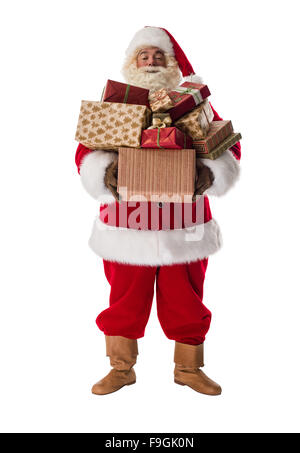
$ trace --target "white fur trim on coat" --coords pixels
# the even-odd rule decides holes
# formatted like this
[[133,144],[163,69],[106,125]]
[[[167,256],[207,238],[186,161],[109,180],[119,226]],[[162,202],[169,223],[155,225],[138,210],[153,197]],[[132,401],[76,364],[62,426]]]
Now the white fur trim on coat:
[[240,165],[238,160],[233,156],[232,152],[228,149],[218,158],[214,160],[206,159],[201,159],[204,165],[210,168],[214,176],[214,180],[212,186],[205,191],[205,195],[221,196],[225,194],[235,184],[239,177],[240,171]]
[[139,230],[124,228],[113,227],[103,223],[99,218],[96,218],[89,244],[92,250],[99,256],[106,260],[130,264],[156,266],[197,261],[209,256],[219,250],[222,242],[219,227],[214,219],[204,224],[183,229],[164,231]]
[[184,82],[193,82],[197,84],[203,84],[204,82],[201,76],[199,76],[195,74],[188,76],[184,78]]
[[108,203],[115,202],[115,198],[109,190],[104,183],[104,179],[105,171],[107,167],[113,160],[117,158],[116,153],[110,151],[96,150],[86,155],[83,159],[80,168],[80,174],[82,183],[87,192],[94,198],[103,203]]
[[128,57],[134,54],[135,50],[139,48],[152,46],[157,47],[174,57],[174,52],[172,43],[168,35],[162,29],[155,27],[145,27],[137,32],[134,36],[129,45],[126,51],[126,56]]

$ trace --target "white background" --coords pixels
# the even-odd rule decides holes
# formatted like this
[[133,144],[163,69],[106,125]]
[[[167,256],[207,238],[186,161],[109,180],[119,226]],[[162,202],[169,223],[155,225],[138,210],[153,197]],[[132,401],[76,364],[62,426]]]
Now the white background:
[[[0,429],[6,432],[299,432],[300,377],[299,356],[299,176],[300,160],[299,137],[299,31],[297,1],[213,1],[165,2],[153,0],[148,4],[141,1],[11,1],[1,2],[0,21],[1,44],[1,198],[1,288]],[[203,76],[212,91],[211,102],[224,119],[232,119],[235,129],[242,132],[242,177],[236,188],[223,198],[211,200],[213,214],[222,228],[224,248],[209,260],[205,291],[205,303],[214,314],[205,349],[205,372],[223,386],[223,395],[210,398],[173,383],[173,343],[164,336],[157,319],[155,302],[144,338],[139,341],[139,355],[136,367],[137,384],[103,397],[92,396],[91,385],[111,369],[105,354],[104,337],[95,324],[96,315],[108,305],[109,288],[103,273],[102,261],[89,250],[87,242],[99,205],[83,190],[74,163],[76,144],[74,137],[81,99],[98,100],[107,77],[122,81],[120,73],[124,52],[133,34],[145,25],[162,26],[172,33],[186,52],[197,73]]]

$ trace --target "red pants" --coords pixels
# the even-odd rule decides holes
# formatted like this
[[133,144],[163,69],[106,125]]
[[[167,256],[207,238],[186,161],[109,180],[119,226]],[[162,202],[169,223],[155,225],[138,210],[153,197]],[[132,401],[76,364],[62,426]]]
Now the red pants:
[[118,335],[133,339],[143,337],[150,314],[154,291],[154,283],[156,277],[156,294],[158,319],[167,338],[184,343],[196,345],[204,342],[206,334],[209,328],[211,319],[211,312],[202,304],[203,294],[203,286],[208,259],[203,259],[191,263],[177,264],[157,267],[151,266],[130,265],[103,260],[105,275],[111,286],[110,301],[109,307],[100,313],[96,321],[99,328],[107,335]]

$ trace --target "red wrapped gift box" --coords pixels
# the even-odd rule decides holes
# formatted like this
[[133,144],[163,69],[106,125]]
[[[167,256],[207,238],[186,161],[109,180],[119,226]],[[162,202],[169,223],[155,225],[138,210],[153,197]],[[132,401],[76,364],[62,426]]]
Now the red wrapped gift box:
[[209,96],[210,96],[210,92],[207,85],[202,84],[198,84],[190,82],[185,82],[173,91],[167,92],[169,96],[175,104],[173,108],[168,111],[173,121],[175,121],[186,113],[192,110]]
[[168,127],[164,128],[147,129],[142,131],[141,146],[143,148],[155,148],[178,149],[189,149],[193,148],[192,144],[192,140],[189,136],[185,134],[175,127]]
[[203,154],[208,154],[225,139],[231,134],[233,133],[233,128],[231,120],[223,120],[221,121],[213,121],[210,126],[210,130],[205,138],[197,140],[193,140],[193,148],[202,153]]
[[138,105],[145,105],[149,108],[149,102],[148,98],[149,94],[149,90],[142,88],[110,80],[108,80],[102,97],[102,102],[110,102],[131,104]]

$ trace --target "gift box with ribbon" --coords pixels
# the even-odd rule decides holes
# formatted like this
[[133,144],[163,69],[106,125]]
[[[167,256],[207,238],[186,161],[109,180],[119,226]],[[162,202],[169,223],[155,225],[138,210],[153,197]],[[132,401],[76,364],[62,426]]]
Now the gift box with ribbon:
[[161,89],[149,95],[150,107],[153,113],[154,112],[165,112],[173,107],[174,103],[173,102],[169,96],[167,90],[165,89]]
[[101,101],[106,102],[110,102],[130,104],[141,105],[145,105],[149,108],[149,99],[148,101],[149,94],[149,90],[131,85],[122,83],[116,81],[108,80],[104,89]]
[[210,128],[210,124],[212,123],[214,116],[212,109],[208,101],[206,100],[203,102],[193,110],[189,112],[177,120],[174,125],[194,139],[200,139],[205,138]]
[[202,154],[207,154],[209,153],[226,138],[233,133],[233,129],[231,121],[227,120],[228,121],[214,121],[211,123],[209,131],[206,137],[202,139],[197,139],[193,140],[193,146],[196,150]]
[[151,112],[145,105],[135,105],[119,103],[87,101],[83,99],[81,107],[75,139],[82,144],[91,149],[109,149],[116,150],[121,146],[136,147],[140,147],[141,134],[143,129],[149,126],[151,116]]
[[[208,153],[202,153],[201,151],[197,150],[196,153],[197,157],[205,158],[209,159],[214,160],[221,156],[225,151],[237,143],[242,137],[240,133],[232,133],[227,137],[218,145],[211,151]],[[198,142],[193,142],[193,146],[197,149],[197,143]]]
[[158,127],[156,128],[147,129],[142,131],[141,143],[141,147],[144,148],[183,149],[192,148],[192,139],[184,133],[175,127]]
[[195,188],[195,170],[196,166],[195,153],[195,149],[187,149],[183,151],[176,149],[136,149],[119,147],[118,168],[118,186],[117,190],[122,201],[148,201],[171,202],[180,202],[191,203]]
[[209,96],[210,96],[210,92],[207,85],[202,84],[198,84],[190,82],[184,82],[183,84],[168,93],[174,104],[174,107],[168,111],[173,121],[177,120],[179,118],[188,112],[192,110]]

